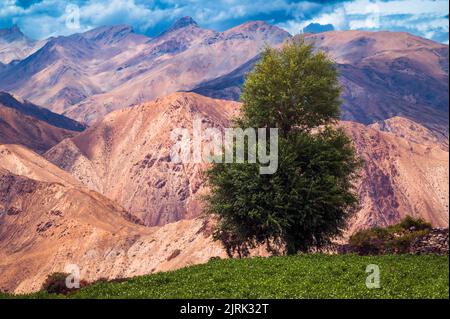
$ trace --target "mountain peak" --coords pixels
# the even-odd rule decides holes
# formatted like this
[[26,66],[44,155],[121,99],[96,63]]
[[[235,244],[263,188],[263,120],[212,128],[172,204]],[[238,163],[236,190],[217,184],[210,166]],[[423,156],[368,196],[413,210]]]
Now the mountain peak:
[[0,39],[3,39],[9,42],[22,38],[25,38],[25,36],[20,29],[15,23],[11,28],[1,29],[0,30]]
[[176,30],[184,28],[190,26],[198,27],[198,25],[196,21],[191,17],[190,16],[186,16],[181,18],[176,21],[167,29],[166,33],[169,32],[176,31]]
[[283,39],[291,36],[288,32],[276,26],[270,24],[264,21],[258,20],[250,21],[239,25],[225,31],[224,33],[229,34],[241,33],[250,34],[254,33],[277,34],[279,35],[280,39]]
[[82,37],[99,42],[112,43],[117,42],[123,39],[134,32],[133,27],[125,24],[120,25],[106,26],[102,26],[91,30],[84,33]]

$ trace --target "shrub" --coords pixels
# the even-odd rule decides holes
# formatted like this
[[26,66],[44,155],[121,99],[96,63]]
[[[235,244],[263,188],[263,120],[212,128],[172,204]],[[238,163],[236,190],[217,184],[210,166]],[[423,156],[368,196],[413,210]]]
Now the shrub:
[[[50,294],[61,294],[66,295],[79,289],[79,288],[68,288],[66,284],[66,278],[71,275],[70,274],[58,272],[48,275],[47,280],[43,283],[42,287],[42,291],[43,290]],[[80,284],[80,288],[86,286],[87,286],[87,282],[81,279]]]
[[397,224],[385,228],[377,227],[357,232],[350,237],[349,242],[349,247],[350,251],[363,255],[373,255],[389,253],[408,253],[412,242],[417,238],[426,235],[431,230],[432,226],[421,218],[415,219],[411,216],[407,216]]
[[432,227],[432,225],[421,218],[414,219],[414,218],[408,215],[399,223],[400,227],[401,227],[406,230],[409,230],[413,229],[418,231],[421,230],[430,230]]
[[384,243],[386,240],[389,232],[385,229],[377,227],[377,228],[370,229],[358,232],[351,236],[349,242],[352,251],[354,251],[362,255],[375,255],[380,254],[384,247]]

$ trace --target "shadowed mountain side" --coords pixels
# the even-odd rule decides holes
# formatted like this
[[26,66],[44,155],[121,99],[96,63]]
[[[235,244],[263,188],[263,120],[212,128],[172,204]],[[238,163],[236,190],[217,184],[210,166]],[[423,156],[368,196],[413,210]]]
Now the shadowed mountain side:
[[9,108],[14,109],[25,115],[27,115],[41,121],[45,122],[50,125],[55,127],[60,128],[67,130],[80,132],[84,130],[86,126],[62,115],[54,113],[45,108],[40,107],[28,101],[19,99],[19,98],[8,93],[0,91],[0,106]]
[[35,41],[28,38],[24,35],[16,25],[15,25],[10,28],[6,29],[0,29],[0,71],[2,64],[8,64],[15,61],[19,61],[25,58],[35,52],[43,46],[46,42],[46,40],[39,41]]
[[239,67],[228,74],[212,80],[201,83],[198,87],[191,91],[202,95],[214,98],[221,99],[239,101],[240,99],[242,85],[244,84],[246,74],[248,74],[253,68],[260,58],[260,56],[258,55]]
[[76,132],[66,130],[52,126],[47,123],[26,115],[14,109],[5,107],[0,103],[0,144],[18,144],[26,146],[39,153],[43,153],[63,140],[63,139],[72,137],[76,135]]

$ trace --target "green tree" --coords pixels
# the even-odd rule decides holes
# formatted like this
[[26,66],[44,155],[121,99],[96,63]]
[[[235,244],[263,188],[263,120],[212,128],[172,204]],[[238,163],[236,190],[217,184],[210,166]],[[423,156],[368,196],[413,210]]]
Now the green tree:
[[242,114],[239,124],[246,127],[277,127],[280,131],[280,136],[287,137],[292,130],[308,132],[317,126],[329,124],[339,118],[341,105],[340,96],[341,87],[338,81],[338,73],[331,60],[322,52],[314,53],[312,45],[306,44],[304,40],[300,39],[285,44],[282,49],[266,48],[262,55],[261,61],[257,63],[253,71],[248,75],[244,84],[242,98],[243,103]]
[[284,247],[286,253],[291,254],[325,246],[332,238],[341,235],[358,202],[353,186],[360,164],[350,140],[342,130],[334,127],[340,111],[340,89],[337,72],[331,60],[322,52],[314,52],[313,47],[302,40],[287,43],[281,50],[268,48],[264,52],[260,61],[246,79],[242,96],[243,104],[241,115],[235,122],[238,127],[279,128],[279,165],[275,174],[261,176],[258,163],[244,163],[214,164],[206,174],[212,191],[207,198],[207,212],[219,217],[215,238],[222,241],[231,256],[235,251],[241,256],[257,245],[266,244],[270,250],[275,246]]

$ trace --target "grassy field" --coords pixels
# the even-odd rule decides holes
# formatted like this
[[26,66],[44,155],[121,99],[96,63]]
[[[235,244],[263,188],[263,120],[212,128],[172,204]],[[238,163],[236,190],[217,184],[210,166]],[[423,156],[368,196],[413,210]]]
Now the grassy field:
[[[367,257],[352,255],[314,255],[287,257],[256,258],[237,260],[213,260],[206,264],[184,268],[176,271],[133,278],[120,283],[103,282],[86,287],[68,296],[70,298],[449,298],[449,256],[432,256],[390,255]],[[380,269],[380,289],[368,289],[365,283],[368,275],[365,271],[368,264],[377,264]],[[54,295],[50,296],[44,293],[38,293],[26,297],[39,298],[58,297]]]

